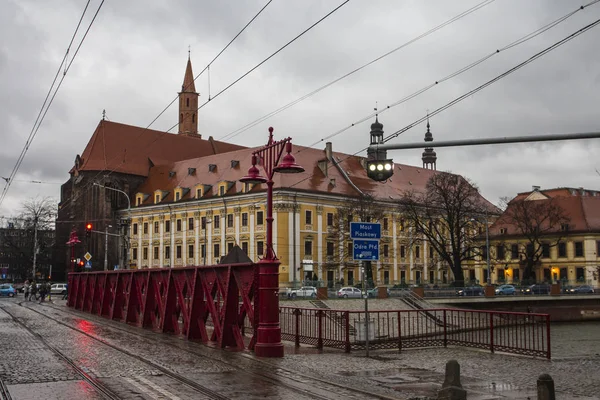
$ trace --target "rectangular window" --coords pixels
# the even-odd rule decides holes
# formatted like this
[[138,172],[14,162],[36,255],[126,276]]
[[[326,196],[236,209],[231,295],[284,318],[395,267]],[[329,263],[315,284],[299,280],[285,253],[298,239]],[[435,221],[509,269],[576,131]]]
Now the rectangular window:
[[165,232],[169,233],[171,229],[171,225],[170,220],[166,220],[165,223]]
[[176,193],[175,191],[175,201],[179,201],[181,196],[181,194],[178,190]]
[[518,244],[512,244],[511,247],[511,259],[513,259],[514,260],[519,258],[519,251]]
[[389,247],[386,243],[383,247],[383,256],[387,258],[388,256],[389,258]]
[[138,234],[138,224],[136,223],[134,224],[133,225],[133,234],[136,235]]
[[329,256],[333,256],[334,252],[334,243],[332,242],[327,242],[326,247],[326,255]]
[[143,250],[143,259],[146,260],[148,259],[148,247],[144,247]]
[[182,221],[181,219],[177,219],[176,222],[176,231],[178,232],[182,231]]
[[389,227],[388,224],[388,218],[383,218],[383,230],[386,231],[387,231]]
[[262,211],[257,211],[256,214],[256,225],[263,225],[264,223],[264,212]]
[[134,261],[138,259],[138,250],[137,248],[133,248],[132,254],[132,258]]
[[242,213],[242,226],[247,227],[248,225],[248,213]]
[[258,241],[257,244],[257,250],[256,252],[258,256],[262,256],[264,253],[264,242],[262,241]]
[[159,222],[157,221],[155,222],[154,223],[154,233],[157,234],[159,233]]
[[526,246],[526,253],[527,257],[533,257],[534,253],[534,245],[532,243],[528,243]]
[[201,229],[204,230],[206,229],[207,220],[206,217],[201,217]]
[[206,247],[203,243],[201,246],[201,257],[204,259],[206,256],[205,251],[206,253]]
[[576,280],[579,282],[584,282],[585,280],[585,268],[581,267],[577,267],[576,270]]
[[600,240],[598,241],[597,242],[597,248],[596,255],[599,259],[600,257]]
[[308,210],[306,210],[305,213],[305,224],[308,225],[312,225],[312,211]]
[[415,248],[415,258],[419,259],[420,257],[420,248],[421,247],[417,246]]
[[327,213],[327,226],[329,227],[333,226],[333,213]]
[[484,246],[481,246],[480,252],[481,256],[481,259],[487,259],[487,248],[484,244]]
[[136,198],[136,205],[138,205],[138,206],[142,204],[142,199],[143,198],[140,197]]
[[164,258],[166,259],[170,259],[171,251],[170,247],[168,244],[166,247],[165,245],[165,249]]
[[401,258],[405,258],[406,254],[405,246],[403,245],[401,245],[400,248],[400,256]]
[[497,259],[501,260],[505,260],[505,255],[506,257],[505,251],[505,247],[502,245],[498,245],[496,248]]
[[192,244],[188,245],[188,258],[194,258],[194,245],[190,245]]
[[159,257],[159,247],[156,247],[156,245],[153,249],[153,259],[157,260]]
[[177,259],[181,259],[182,257],[182,247],[181,245],[177,245],[176,248],[176,257]]
[[566,243],[562,242],[558,244],[558,257],[564,258],[567,254],[566,249]]
[[148,234],[148,223],[146,222],[144,223],[143,224],[143,234]]
[[202,189],[197,189],[196,194],[196,198],[201,198],[202,196]]
[[431,246],[429,246],[429,258],[432,259],[434,258],[434,248]]
[[227,228],[232,228],[234,225],[234,215],[232,214],[227,214]]
[[312,241],[305,241],[304,244],[304,252],[306,256],[312,256]]
[[159,203],[160,201],[160,197],[162,197],[158,194],[156,195],[155,196],[155,203]]
[[220,186],[219,189],[219,196],[223,196],[225,193],[225,186]]
[[215,215],[213,219],[213,225],[215,229],[219,229],[220,227],[220,217],[219,215]]
[[220,255],[220,243],[219,245],[218,243],[213,245],[213,257],[219,257]]
[[231,252],[232,248],[233,250],[234,244],[233,242],[229,242],[228,244],[227,242],[227,247],[228,253]]
[[194,230],[194,218],[188,218],[188,230]]
[[242,246],[241,247],[245,254],[248,254],[248,242],[241,242]]
[[584,249],[583,242],[575,242],[575,257],[583,257],[584,255]]
[[550,258],[550,245],[547,243],[543,243],[542,246],[542,257],[545,258]]
[[400,221],[400,231],[404,231],[405,229],[405,221],[406,220],[402,219]]
[[350,241],[347,245],[347,255],[348,257],[352,257],[353,255],[353,243],[351,242]]

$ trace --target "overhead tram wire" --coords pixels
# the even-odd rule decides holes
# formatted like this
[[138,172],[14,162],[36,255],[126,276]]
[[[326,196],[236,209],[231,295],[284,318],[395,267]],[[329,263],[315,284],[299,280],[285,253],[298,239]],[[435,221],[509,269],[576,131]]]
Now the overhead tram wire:
[[[292,39],[269,56],[255,66],[239,77],[215,95],[209,100],[205,102],[198,107],[196,111],[198,111],[220,95],[225,92],[251,73],[276,55],[294,42],[330,16],[350,1],[351,0],[346,0],[320,19],[307,28],[302,32]],[[168,130],[166,131],[168,132],[179,125],[179,123],[177,123]]]
[[[368,121],[377,115],[385,112],[396,106],[404,103],[428,91],[439,84],[451,79],[464,73],[502,52],[524,43],[538,36],[565,21],[578,12],[590,6],[600,2],[600,0],[594,0],[584,5],[579,7],[571,12],[512,42],[503,47],[493,51],[479,59],[432,83],[393,103],[365,116],[345,127],[329,135],[322,138],[306,147],[310,148],[326,140],[336,136],[361,123]],[[303,150],[297,150],[298,153]]]
[[[458,97],[441,107],[428,114],[428,116],[423,117],[401,129],[391,134],[384,138],[384,143],[394,138],[425,121],[429,117],[436,115],[489,86],[513,73],[532,62],[558,48],[566,43],[600,24],[600,19],[598,19],[560,40],[538,52],[529,58],[490,80],[466,93]],[[367,150],[368,146],[335,162],[340,163]],[[287,187],[291,188],[307,180],[312,179],[314,173]]]
[[[212,97],[212,100],[227,90],[259,67],[291,44],[327,18],[351,0],[345,0],[345,1],[307,28],[302,32],[277,50],[268,57],[262,61],[225,88]],[[91,186],[91,182],[93,182],[101,175],[108,176],[124,163],[122,161],[120,164],[109,171],[99,171],[93,179],[86,183],[83,189],[87,186]],[[144,148],[146,149],[152,145],[166,134],[167,134],[173,129],[178,126],[178,123],[159,135]],[[64,206],[66,207],[70,206],[75,199],[72,200]],[[206,102],[199,107],[197,111],[203,107],[209,102]],[[113,157],[111,161],[117,158],[118,157]],[[188,117],[184,117],[185,121]]]
[[[215,62],[220,56],[248,27],[266,8],[273,0],[269,0],[254,16],[229,42],[224,48],[220,50],[218,54],[205,66],[203,70],[194,77],[194,82],[200,77],[202,73],[209,69],[211,64]],[[148,124],[144,130],[149,129],[167,110],[180,97],[177,96]],[[98,172],[90,182],[94,182],[100,175],[104,173],[106,177],[107,176],[114,172],[117,167],[107,173],[103,171]],[[71,205],[72,200],[64,206],[66,207]],[[150,144],[150,145],[163,136],[161,134],[157,139]],[[113,161],[116,157],[114,157],[109,161]],[[144,132],[137,136],[140,137]],[[185,87],[186,90],[189,87]],[[85,185],[89,186],[89,183]],[[123,164],[122,162],[119,166]]]
[[66,76],[90,30],[104,2],[102,1],[89,24],[70,61],[67,65],[60,80],[48,102],[48,100],[57,78],[61,71],[65,63],[74,40],[88,7],[90,0],[88,1],[72,37],[62,62],[59,67],[56,75],[41,108],[35,123],[22,151],[12,171],[0,197],[0,207],[6,197],[12,181],[21,165],[29,148],[41,126],[47,113],[51,106]]
[[446,21],[406,42],[399,46],[355,69],[328,83],[281,107],[223,136],[218,140],[228,140],[251,128],[277,114],[320,92],[325,89],[350,76],[394,53],[422,39],[476,11],[494,2],[496,0],[486,0],[466,10]]
[[[194,78],[193,81],[194,83],[204,72],[208,70],[210,75],[210,67],[230,45],[243,33],[246,29],[269,5],[273,0],[269,0],[254,16],[229,42]],[[174,102],[178,100],[179,96],[176,96],[149,124],[146,129],[150,128],[174,103]],[[183,89],[188,89],[188,88],[191,83]],[[210,86],[210,80],[209,83]]]

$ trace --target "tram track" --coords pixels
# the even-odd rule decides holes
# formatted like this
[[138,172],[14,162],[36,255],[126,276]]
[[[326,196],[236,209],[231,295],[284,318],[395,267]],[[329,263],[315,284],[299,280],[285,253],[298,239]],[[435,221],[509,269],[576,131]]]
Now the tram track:
[[[57,348],[49,343],[43,336],[36,332],[19,319],[5,307],[0,307],[6,314],[10,316],[12,320],[36,338],[46,347],[62,360],[71,368],[86,382],[105,398],[111,400],[119,400],[122,398],[119,396],[99,381],[91,376],[81,368],[70,358]],[[3,399],[11,399],[10,395],[5,385],[2,382],[1,389]]]
[[[269,361],[258,359],[244,353],[230,353],[234,356],[238,356],[249,362],[262,365],[267,369],[272,369],[268,372],[244,369],[237,365],[231,365],[216,357],[212,357],[202,352],[179,346],[175,344],[158,340],[151,335],[135,333],[130,330],[107,324],[101,322],[97,322],[108,329],[125,333],[130,336],[144,339],[163,346],[168,346],[192,355],[205,358],[218,363],[222,363],[234,368],[244,374],[293,391],[314,399],[332,399],[331,395],[322,395],[323,391],[333,395],[332,389],[337,397],[349,399],[357,398],[370,398],[382,400],[391,400],[396,398],[353,387],[351,387],[313,376],[306,375],[298,372],[283,368]],[[167,375],[172,372],[142,357],[132,353],[127,350],[106,341],[32,308],[18,304],[26,308],[60,324],[87,336],[116,350],[121,351],[151,365]],[[79,318],[84,317],[79,313],[53,305],[48,304],[45,306],[59,312]],[[300,386],[306,386],[306,382],[310,382],[311,390]]]

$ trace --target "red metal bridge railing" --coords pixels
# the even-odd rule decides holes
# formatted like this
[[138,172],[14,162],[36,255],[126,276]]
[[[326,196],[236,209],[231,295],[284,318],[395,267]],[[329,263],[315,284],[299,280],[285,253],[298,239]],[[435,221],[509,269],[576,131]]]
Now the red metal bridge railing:
[[254,299],[256,291],[256,269],[254,263],[243,264],[220,265],[154,269],[105,271],[82,273],[70,273],[68,277],[68,298],[67,305],[78,310],[161,332],[166,332],[184,336],[189,339],[215,343],[222,348],[228,347],[240,350],[246,347],[243,339],[244,321],[248,321],[252,332],[249,348],[254,348],[256,320]]

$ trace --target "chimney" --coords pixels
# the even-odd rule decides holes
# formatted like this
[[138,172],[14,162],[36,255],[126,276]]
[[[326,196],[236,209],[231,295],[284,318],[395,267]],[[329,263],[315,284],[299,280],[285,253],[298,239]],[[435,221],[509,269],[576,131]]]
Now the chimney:
[[536,185],[532,186],[532,191],[538,191],[540,190],[540,186],[534,186]]
[[326,146],[325,151],[327,160],[331,161],[332,159],[332,142],[326,142]]

